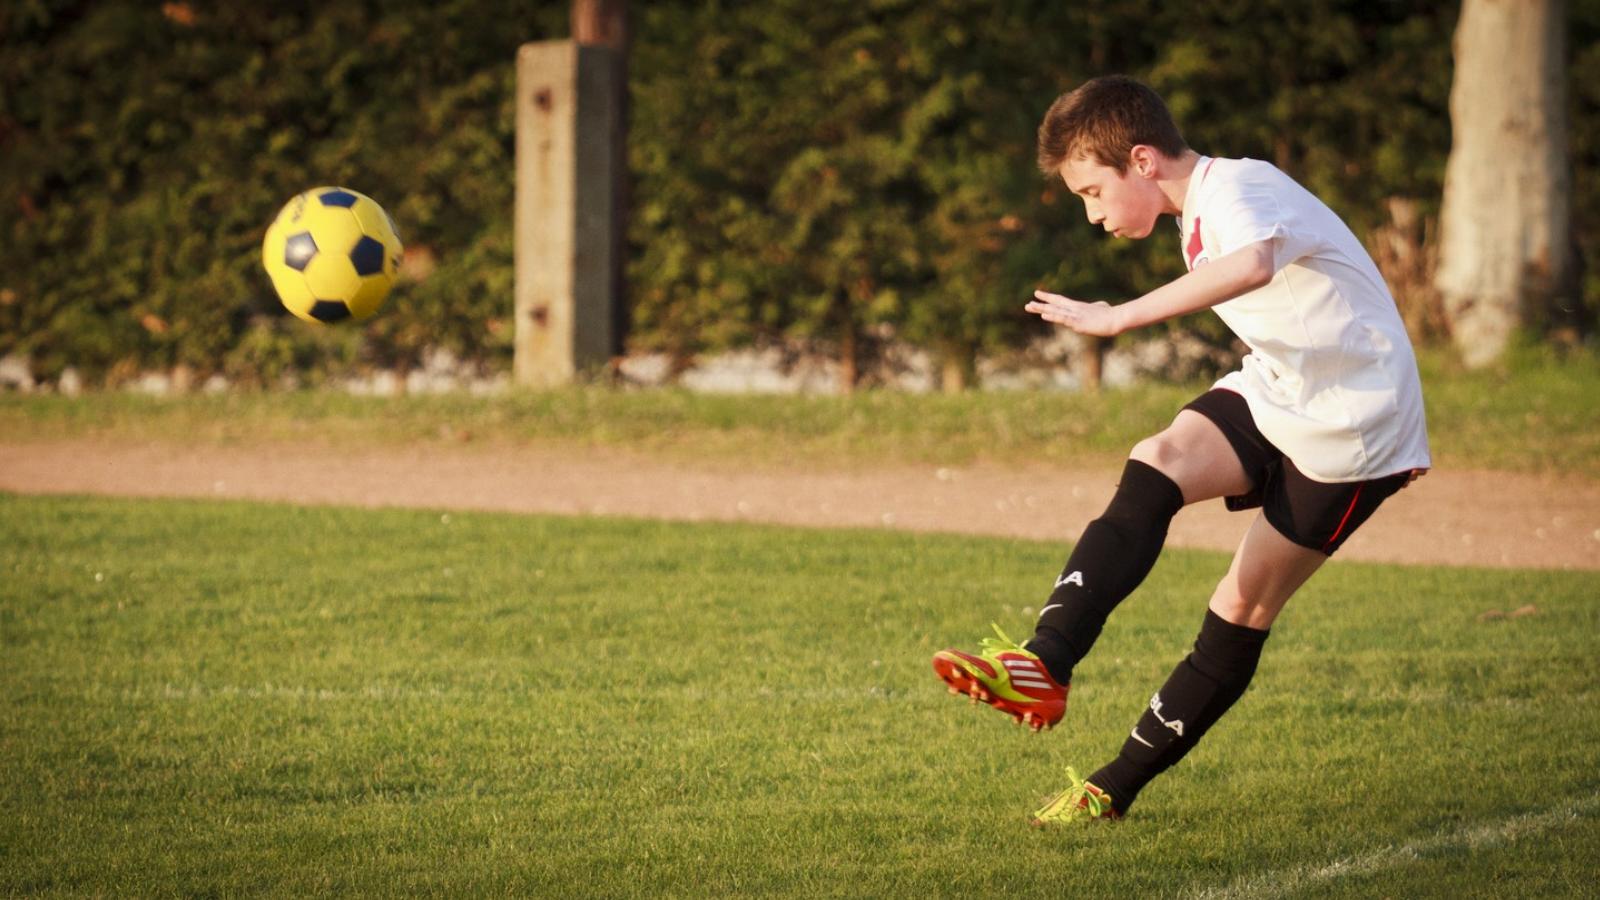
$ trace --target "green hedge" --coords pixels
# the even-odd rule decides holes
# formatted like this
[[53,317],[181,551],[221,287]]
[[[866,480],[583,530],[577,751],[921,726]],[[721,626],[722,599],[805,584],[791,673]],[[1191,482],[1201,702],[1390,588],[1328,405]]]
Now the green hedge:
[[[1180,270],[1171,241],[1111,242],[1084,223],[1080,204],[1033,170],[1033,128],[1053,96],[1096,72],[1132,71],[1166,93],[1191,143],[1203,152],[1269,158],[1306,181],[1363,232],[1379,224],[1386,197],[1410,197],[1435,211],[1450,137],[1447,110],[1454,4],[1315,0],[1232,3],[773,0],[756,4],[663,1],[633,4],[630,278],[631,346],[683,355],[776,338],[869,358],[880,341],[895,336],[964,365],[978,352],[1016,346],[1036,327],[1019,309],[1035,284],[1113,300],[1149,288]],[[178,364],[268,382],[285,370],[414,365],[430,345],[497,369],[508,365],[511,332],[512,64],[517,44],[565,35],[569,4],[496,2],[227,4],[33,1],[0,6],[0,353],[25,352],[45,378],[72,364],[94,377]],[[284,316],[256,258],[264,228],[289,195],[322,183],[344,183],[377,197],[399,223],[408,248],[430,252],[438,267],[426,279],[405,284],[382,314],[361,328],[317,330]],[[1572,3],[1574,155],[1581,172],[1594,171],[1600,149],[1600,1]],[[1575,214],[1587,254],[1595,259],[1600,190],[1580,176]],[[1178,327],[1216,328],[1200,317]]]
[[[0,13],[0,194],[8,215],[0,258],[0,352],[27,351],[45,376],[69,364],[97,374],[181,363],[246,379],[270,380],[287,367],[409,363],[430,344],[489,361],[507,357],[511,259],[511,64],[517,44],[566,30],[566,5],[499,2],[360,3],[189,4],[109,2],[9,4]],[[259,244],[266,226],[289,196],[317,184],[348,184],[379,198],[399,224],[409,247],[430,249],[440,262],[432,278],[405,286],[385,312],[361,330],[316,330],[285,316],[259,266]]]

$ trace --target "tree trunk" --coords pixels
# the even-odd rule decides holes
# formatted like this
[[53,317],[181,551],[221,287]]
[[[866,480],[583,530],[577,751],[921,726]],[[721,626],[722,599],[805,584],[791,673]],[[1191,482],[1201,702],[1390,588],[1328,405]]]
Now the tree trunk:
[[1110,343],[1109,339],[1088,335],[1078,335],[1079,351],[1077,361],[1077,373],[1081,389],[1089,393],[1098,393],[1102,387],[1104,358],[1105,353]]
[[1454,143],[1447,163],[1441,219],[1440,265],[1435,277],[1454,342],[1468,366],[1481,366],[1499,359],[1517,328],[1551,325],[1551,313],[1576,306],[1570,234],[1570,178],[1565,103],[1565,0],[1464,0],[1454,42],[1455,68],[1450,103]]
[[857,329],[850,315],[848,299],[843,299],[843,317],[840,334],[839,369],[839,389],[841,394],[853,394],[859,380],[859,352]]
[[964,392],[976,383],[976,348],[956,342],[949,342],[942,346],[939,354],[940,376],[940,389],[943,393],[956,394]]

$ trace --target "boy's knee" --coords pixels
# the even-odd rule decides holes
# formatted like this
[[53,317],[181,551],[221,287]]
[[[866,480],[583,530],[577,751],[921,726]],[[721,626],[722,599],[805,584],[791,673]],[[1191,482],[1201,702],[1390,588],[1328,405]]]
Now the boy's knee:
[[1171,434],[1169,430],[1148,437],[1135,444],[1129,457],[1159,470],[1171,477],[1179,468],[1179,464],[1183,456],[1183,447]]
[[1252,619],[1253,605],[1240,593],[1236,580],[1231,577],[1226,577],[1216,587],[1207,607],[1227,623],[1238,625],[1247,625]]
[[1229,625],[1260,629],[1269,629],[1284,601],[1275,597],[1247,596],[1234,572],[1230,571],[1216,587],[1208,605],[1208,609]]

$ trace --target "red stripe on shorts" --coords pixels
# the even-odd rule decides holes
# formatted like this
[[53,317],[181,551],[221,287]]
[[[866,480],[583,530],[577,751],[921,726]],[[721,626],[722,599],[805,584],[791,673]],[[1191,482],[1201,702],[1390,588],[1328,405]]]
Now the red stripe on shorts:
[[1333,546],[1342,532],[1350,517],[1356,507],[1363,485],[1358,485],[1350,504],[1333,534],[1324,545],[1322,551],[1325,553],[1329,552],[1329,548]]

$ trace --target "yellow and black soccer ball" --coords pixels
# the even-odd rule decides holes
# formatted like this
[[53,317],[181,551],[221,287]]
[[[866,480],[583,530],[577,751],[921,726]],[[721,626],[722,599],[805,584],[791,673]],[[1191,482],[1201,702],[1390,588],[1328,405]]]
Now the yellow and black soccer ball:
[[376,312],[390,293],[400,262],[403,246],[392,218],[368,196],[344,187],[317,187],[296,196],[285,205],[266,232],[262,253],[264,266],[282,303],[292,314],[307,321],[325,323],[367,318]]

